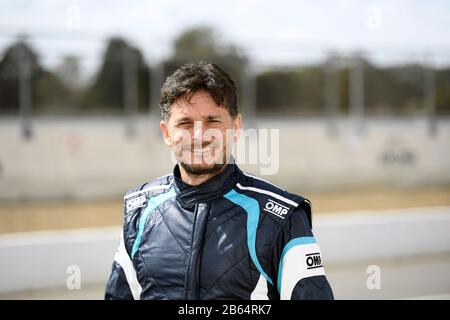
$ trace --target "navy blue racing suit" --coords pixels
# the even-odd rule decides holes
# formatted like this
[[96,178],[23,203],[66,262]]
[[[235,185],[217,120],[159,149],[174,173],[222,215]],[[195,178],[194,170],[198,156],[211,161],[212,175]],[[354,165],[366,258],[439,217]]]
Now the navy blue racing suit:
[[320,250],[311,230],[311,206],[307,199],[288,192],[264,180],[242,172],[236,164],[230,163],[220,174],[197,186],[189,186],[181,180],[178,164],[172,173],[134,188],[125,195],[123,231],[106,289],[105,299],[289,299],[333,299],[333,293],[325,274]]

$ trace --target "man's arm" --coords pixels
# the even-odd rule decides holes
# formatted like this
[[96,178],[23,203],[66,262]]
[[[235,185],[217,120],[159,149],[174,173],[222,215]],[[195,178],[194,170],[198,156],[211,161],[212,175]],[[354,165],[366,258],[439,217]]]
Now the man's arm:
[[112,270],[111,274],[107,283],[105,294],[105,300],[134,300],[130,290],[123,270],[119,264],[115,260],[113,263]]
[[123,235],[123,230],[119,246],[116,253],[112,268],[112,272],[109,279],[106,287],[105,296],[105,300],[131,300],[133,299],[138,300],[142,289],[137,279],[137,276],[130,256],[125,246]]
[[287,216],[282,227],[275,239],[272,249],[272,270],[274,270],[275,282],[280,299],[285,300],[292,300],[321,299],[323,300],[334,299],[332,290],[325,275],[320,249],[313,235],[308,217],[308,212],[310,214],[310,205],[306,202],[302,202],[296,209]]

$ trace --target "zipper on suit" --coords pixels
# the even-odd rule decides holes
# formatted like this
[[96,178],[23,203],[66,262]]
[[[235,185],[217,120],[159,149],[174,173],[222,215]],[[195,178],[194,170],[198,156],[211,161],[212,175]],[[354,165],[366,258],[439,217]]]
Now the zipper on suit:
[[194,211],[193,226],[191,234],[190,248],[188,253],[189,255],[188,260],[187,273],[185,281],[185,300],[190,299],[189,295],[190,289],[190,276],[192,261],[193,246],[194,242],[195,232],[199,205],[195,203]]

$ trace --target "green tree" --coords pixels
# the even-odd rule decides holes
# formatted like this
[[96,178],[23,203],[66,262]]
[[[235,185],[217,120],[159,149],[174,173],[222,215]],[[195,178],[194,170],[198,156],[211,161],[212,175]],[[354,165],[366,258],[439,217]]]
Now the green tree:
[[141,51],[137,48],[132,46],[125,40],[121,38],[113,38],[108,41],[107,47],[103,56],[103,61],[92,86],[88,88],[82,103],[82,106],[85,111],[107,113],[119,113],[123,110],[124,100],[124,93],[125,69],[124,64],[129,63],[133,71],[132,75],[137,75],[138,104],[139,110],[146,110],[149,98],[149,81],[150,71],[143,58]]
[[19,99],[19,87],[21,77],[28,79],[31,83],[31,97],[33,109],[33,113],[44,113],[51,109],[64,108],[61,102],[69,96],[68,90],[56,75],[45,69],[40,65],[38,56],[28,42],[26,37],[22,36],[14,43],[6,49],[0,62],[0,113],[5,114],[18,114],[20,102]]
[[183,32],[174,40],[173,47],[173,54],[163,63],[164,73],[164,78],[172,73],[183,64],[187,62],[204,60],[218,65],[231,75],[237,86],[238,96],[239,101],[242,101],[242,87],[245,69],[248,60],[242,49],[235,45],[224,41],[222,36],[212,28],[205,26],[200,26],[188,29]]
[[437,114],[442,115],[450,115],[450,69],[446,69],[438,70],[436,73],[436,104]]
[[323,90],[324,78],[321,66],[310,66],[306,67],[294,67],[287,70],[270,70],[258,75],[256,80],[257,96],[256,98],[258,111],[267,114],[300,114],[317,115],[322,113],[324,108],[323,97]]
[[409,65],[380,68],[367,63],[365,67],[365,96],[367,112],[369,114],[401,115],[417,113],[423,110],[424,70],[422,66],[416,65]]

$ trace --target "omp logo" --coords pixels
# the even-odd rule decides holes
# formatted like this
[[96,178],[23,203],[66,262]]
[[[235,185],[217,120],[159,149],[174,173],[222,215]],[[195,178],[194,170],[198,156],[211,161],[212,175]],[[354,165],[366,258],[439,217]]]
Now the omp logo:
[[263,210],[264,210],[273,214],[283,219],[285,218],[284,216],[286,215],[289,209],[289,208],[273,200],[269,199],[265,206]]
[[317,253],[306,254],[306,263],[308,271],[310,269],[320,268],[324,266],[322,264],[320,252],[315,252]]
[[143,196],[142,196],[132,199],[126,201],[126,210],[129,211],[142,207],[145,203],[147,199],[145,195]]

